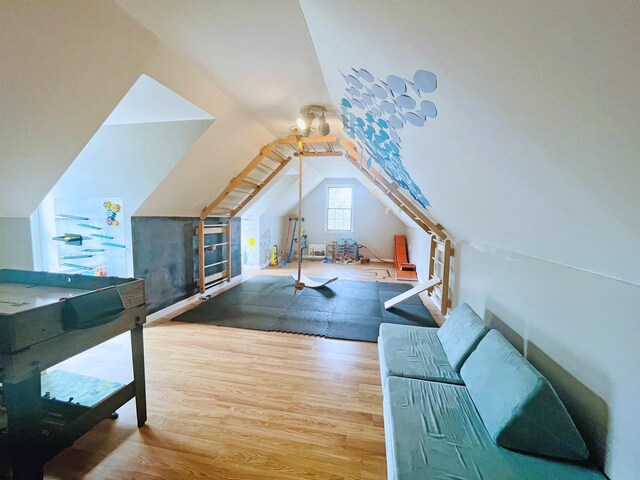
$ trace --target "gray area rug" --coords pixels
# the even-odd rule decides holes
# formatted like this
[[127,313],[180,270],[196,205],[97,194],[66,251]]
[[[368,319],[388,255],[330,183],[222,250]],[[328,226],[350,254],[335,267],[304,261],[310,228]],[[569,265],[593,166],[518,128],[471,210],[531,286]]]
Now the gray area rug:
[[308,334],[333,338],[376,342],[380,323],[387,323],[436,327],[436,322],[417,295],[388,310],[384,310],[384,302],[409,289],[414,285],[392,283],[339,280],[319,289],[306,288],[293,296],[293,281],[290,277],[270,276],[256,276],[172,319],[178,321],[258,330]]

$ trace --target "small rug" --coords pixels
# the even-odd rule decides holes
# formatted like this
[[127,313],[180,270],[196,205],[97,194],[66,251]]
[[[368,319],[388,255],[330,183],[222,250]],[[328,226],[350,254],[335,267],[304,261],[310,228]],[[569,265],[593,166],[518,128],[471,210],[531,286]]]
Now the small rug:
[[41,393],[44,398],[77,404],[89,407],[93,407],[103,399],[123,386],[120,383],[86,376],[59,370],[54,370],[46,373],[41,376]]
[[333,338],[376,342],[380,324],[385,323],[437,327],[433,317],[417,295],[388,310],[384,310],[384,302],[414,286],[395,283],[339,280],[319,289],[306,288],[293,296],[293,281],[290,277],[270,276],[256,276],[172,319],[178,321],[259,330],[307,334]]

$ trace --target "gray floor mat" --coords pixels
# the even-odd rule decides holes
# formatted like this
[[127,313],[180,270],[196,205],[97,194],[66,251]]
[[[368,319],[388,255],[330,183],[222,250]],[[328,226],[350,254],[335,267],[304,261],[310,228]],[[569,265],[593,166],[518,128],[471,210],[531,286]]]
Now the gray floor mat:
[[308,334],[335,338],[373,342],[377,341],[380,323],[390,323],[436,327],[434,319],[418,297],[413,297],[387,311],[383,305],[385,301],[411,288],[414,285],[379,282],[363,282],[347,280],[339,280],[319,289],[304,289],[293,296],[293,280],[288,277],[270,276],[257,276],[183,313],[172,320],[258,330]]

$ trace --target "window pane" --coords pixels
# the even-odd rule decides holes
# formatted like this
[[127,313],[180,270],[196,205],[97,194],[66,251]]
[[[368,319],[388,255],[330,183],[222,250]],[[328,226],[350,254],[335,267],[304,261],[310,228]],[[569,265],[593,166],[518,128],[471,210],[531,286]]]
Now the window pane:
[[335,211],[336,210],[330,209],[328,211],[328,219],[327,226],[328,230],[336,230]]
[[352,208],[351,202],[352,198],[352,187],[328,187],[328,208]]
[[[350,231],[352,228],[352,208],[341,208],[327,208],[327,230],[342,231]],[[339,188],[336,190],[351,190],[350,186],[349,188]],[[349,198],[349,204],[350,202],[350,196]]]
[[351,210],[345,210],[344,219],[344,230],[351,230]]

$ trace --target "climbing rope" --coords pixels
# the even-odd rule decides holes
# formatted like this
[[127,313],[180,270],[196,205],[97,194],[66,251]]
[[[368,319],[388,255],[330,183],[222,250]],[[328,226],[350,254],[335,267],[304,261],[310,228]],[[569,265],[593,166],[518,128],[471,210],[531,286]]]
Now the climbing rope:
[[298,215],[298,256],[297,275],[297,279],[294,285],[294,297],[298,290],[302,290],[305,286],[301,279],[302,253],[302,193],[303,171],[303,145],[300,139],[298,137],[299,163],[299,182]]

